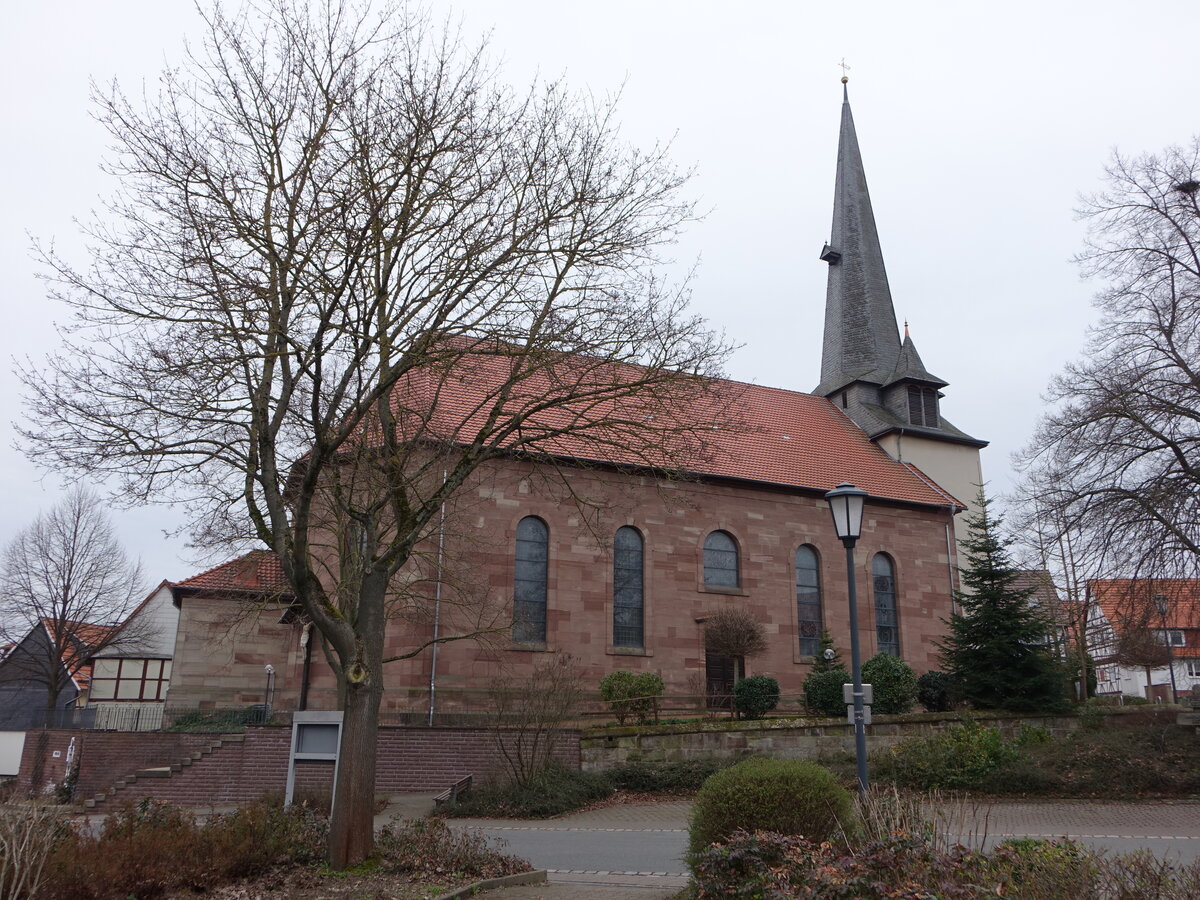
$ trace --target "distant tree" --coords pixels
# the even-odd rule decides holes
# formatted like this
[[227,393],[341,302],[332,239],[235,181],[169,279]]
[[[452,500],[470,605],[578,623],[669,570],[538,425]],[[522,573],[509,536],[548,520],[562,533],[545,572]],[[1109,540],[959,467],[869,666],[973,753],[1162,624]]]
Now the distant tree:
[[[831,635],[827,629],[822,629],[820,636],[820,644],[811,669],[811,673],[818,673],[836,669],[843,669],[844,665]],[[832,651],[832,655],[827,656],[827,651]]]
[[1078,529],[1074,550],[1095,559],[1107,553],[1117,556],[1113,570],[1162,576],[1195,574],[1200,564],[1200,379],[1200,137],[1187,145],[1133,158],[1113,154],[1104,189],[1086,198],[1080,214],[1090,227],[1086,248],[1077,258],[1085,275],[1102,283],[1094,302],[1101,314],[1081,360],[1071,364],[1049,386],[1047,412],[1020,461],[1037,483],[1053,489],[1042,494]]
[[1153,669],[1167,667],[1171,662],[1171,655],[1162,627],[1161,617],[1147,592],[1139,591],[1137,582],[1132,582],[1128,596],[1121,599],[1112,611],[1113,619],[1111,623],[1116,636],[1113,652],[1114,661],[1127,668],[1142,668],[1145,673],[1148,698],[1153,682]]
[[1025,472],[1015,494],[1009,498],[1016,548],[1024,569],[1044,573],[1059,601],[1046,611],[1063,638],[1061,645],[1075,688],[1075,699],[1084,700],[1094,688],[1096,673],[1090,652],[1098,648],[1103,640],[1102,616],[1094,597],[1088,590],[1089,581],[1102,577],[1107,568],[1117,563],[1121,556],[1105,532],[1098,533],[1089,521],[1078,517],[1079,510],[1072,504],[1071,499],[1043,468],[1036,467]]
[[135,626],[118,630],[143,597],[145,590],[139,564],[127,557],[97,496],[78,486],[21,532],[5,547],[0,575],[0,638],[16,644],[32,632],[43,632],[5,658],[6,678],[18,676],[44,686],[46,709],[52,709],[74,673],[85,666],[93,654],[114,646],[134,647],[145,638]]
[[1029,603],[1032,590],[1017,587],[1020,576],[1009,555],[1010,542],[1000,537],[1002,521],[991,514],[990,503],[981,490],[978,501],[979,512],[968,519],[968,529],[964,544],[967,564],[959,570],[964,590],[955,593],[960,610],[948,620],[949,633],[939,645],[943,670],[960,686],[965,699],[978,708],[1030,711],[1058,708],[1064,704],[1064,682],[1061,667],[1050,650],[1051,629],[1042,612]]

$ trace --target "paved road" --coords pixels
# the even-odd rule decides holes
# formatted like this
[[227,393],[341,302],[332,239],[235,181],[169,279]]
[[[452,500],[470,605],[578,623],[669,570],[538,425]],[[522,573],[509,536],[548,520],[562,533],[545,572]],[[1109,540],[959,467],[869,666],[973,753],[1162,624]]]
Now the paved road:
[[550,881],[568,880],[670,889],[664,896],[669,896],[687,883],[688,876],[682,858],[687,842],[687,819],[691,805],[690,801],[630,803],[544,821],[454,820],[462,825],[477,828],[506,842],[510,851],[529,859],[537,866],[549,870]]
[[988,846],[1010,837],[1056,838],[1065,836],[1113,853],[1125,853],[1145,847],[1161,857],[1189,861],[1200,858],[1200,803],[1156,801],[1136,803],[1121,803],[1081,801],[1059,801],[1031,803],[1011,802],[980,804],[973,811],[973,821],[959,839],[968,846],[977,846],[985,839]]
[[[510,850],[549,870],[550,884],[495,892],[496,900],[533,900],[537,898],[573,897],[582,900],[622,900],[627,897],[654,900],[671,897],[688,879],[681,857],[686,845],[686,829],[690,801],[654,803],[632,803],[542,821],[454,820],[506,841]],[[950,817],[963,844],[990,846],[1009,837],[1072,838],[1116,853],[1145,847],[1159,855],[1189,861],[1200,857],[1200,802],[1095,803],[1083,800],[1041,803],[995,803],[964,805]]]

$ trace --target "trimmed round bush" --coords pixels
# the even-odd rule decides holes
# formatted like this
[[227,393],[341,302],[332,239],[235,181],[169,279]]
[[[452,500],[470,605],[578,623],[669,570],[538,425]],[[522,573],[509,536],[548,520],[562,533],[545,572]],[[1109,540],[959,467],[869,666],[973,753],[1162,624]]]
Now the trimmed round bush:
[[874,701],[872,705],[873,712],[879,714],[897,714],[909,712],[916,697],[916,677],[912,668],[899,657],[880,652],[862,664],[862,681],[873,685]]
[[932,670],[924,673],[916,679],[916,699],[928,712],[944,712],[950,710],[954,704],[954,685],[952,676],[942,671]]
[[733,703],[734,709],[745,719],[757,719],[777,707],[780,697],[780,686],[776,679],[759,675],[742,679],[734,686]]
[[835,668],[826,671],[810,673],[804,682],[805,702],[808,711],[816,715],[838,717],[845,715],[845,704],[843,700],[843,685],[852,681],[849,673],[843,668]]
[[829,770],[811,761],[751,758],[708,778],[697,795],[690,820],[689,860],[694,862],[713,842],[723,840],[739,828],[749,831],[760,830],[803,836],[816,844],[829,839],[844,831],[853,831],[854,805],[850,794]]

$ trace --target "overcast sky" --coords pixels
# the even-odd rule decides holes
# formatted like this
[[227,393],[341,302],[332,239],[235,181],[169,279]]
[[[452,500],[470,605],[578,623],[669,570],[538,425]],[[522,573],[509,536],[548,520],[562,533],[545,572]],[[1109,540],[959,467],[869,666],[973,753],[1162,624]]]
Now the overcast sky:
[[[996,493],[1011,486],[1010,454],[1029,440],[1048,379],[1080,350],[1092,313],[1088,300],[1097,286],[1081,282],[1070,260],[1081,244],[1082,228],[1073,215],[1079,193],[1095,189],[1112,149],[1135,154],[1189,141],[1200,129],[1200,58],[1194,50],[1200,3],[1020,2],[791,3],[619,0],[590,5],[548,0],[432,0],[430,8],[458,16],[467,35],[489,34],[508,81],[523,85],[540,73],[602,96],[620,89],[625,136],[637,144],[672,139],[676,161],[697,171],[690,190],[708,212],[676,249],[681,269],[700,261],[693,294],[697,309],[742,346],[727,368],[733,379],[808,391],[818,382],[826,265],[816,258],[830,227],[843,57],[850,68],[850,95],[898,318],[906,320],[927,368],[949,382],[941,409],[950,421],[992,444],[984,453],[984,473]],[[71,257],[81,246],[72,217],[85,217],[113,187],[98,172],[106,137],[90,117],[89,81],[117,78],[131,95],[179,56],[185,37],[198,35],[199,17],[185,0],[62,0],[7,5],[0,49],[4,141],[0,145],[4,325],[0,339],[3,358],[41,355],[54,345],[62,310],[46,300],[29,253],[29,234],[53,240]],[[5,365],[0,386],[2,543],[59,497],[60,479],[37,471],[20,455],[11,423],[21,417],[18,382]],[[204,563],[162,532],[185,524],[179,511],[155,508],[114,514],[124,541],[144,561],[150,581],[185,578]]]

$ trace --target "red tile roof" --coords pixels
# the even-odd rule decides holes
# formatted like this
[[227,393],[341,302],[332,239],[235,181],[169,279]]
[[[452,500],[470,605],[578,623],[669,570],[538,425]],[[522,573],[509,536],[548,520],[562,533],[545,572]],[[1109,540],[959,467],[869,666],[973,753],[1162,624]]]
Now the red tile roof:
[[[118,627],[71,621],[64,621],[60,630],[66,639],[61,652],[63,665],[79,690],[84,691],[89,688],[91,677],[91,668],[90,659],[91,653],[102,647]],[[48,618],[42,618],[42,625],[51,641],[54,641],[55,620]]]
[[[878,498],[939,506],[962,505],[919,470],[893,460],[830,401],[815,395],[712,378],[698,379],[684,401],[659,387],[658,396],[613,398],[612,384],[643,380],[648,370],[566,356],[516,380],[511,396],[504,398],[502,420],[523,423],[504,444],[517,449],[598,463],[679,468],[674,451],[684,450],[683,468],[695,475],[747,480],[784,487],[826,492],[846,480]],[[486,420],[498,399],[518,358],[503,352],[460,354],[447,372],[411,374],[394,392],[392,404],[400,431],[465,444],[487,427]],[[646,450],[639,434],[651,420],[665,443],[679,446]],[[671,425],[684,419],[703,424],[687,433]],[[555,394],[574,397],[568,404],[545,402]]]
[[[1182,629],[1200,629],[1200,579],[1097,579],[1088,582],[1089,595],[1099,606],[1110,624],[1119,631],[1124,624],[1133,622],[1139,627]],[[1154,601],[1159,594],[1167,597],[1165,623]]]
[[202,591],[245,593],[258,593],[282,595],[290,591],[277,556],[270,550],[253,550],[241,556],[177,583],[173,587],[192,593]]

